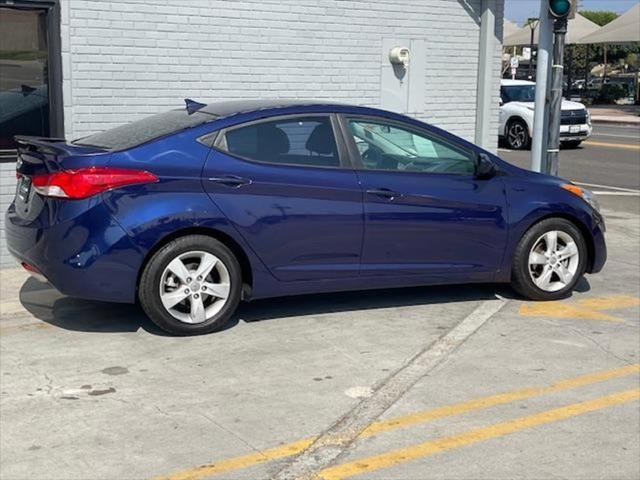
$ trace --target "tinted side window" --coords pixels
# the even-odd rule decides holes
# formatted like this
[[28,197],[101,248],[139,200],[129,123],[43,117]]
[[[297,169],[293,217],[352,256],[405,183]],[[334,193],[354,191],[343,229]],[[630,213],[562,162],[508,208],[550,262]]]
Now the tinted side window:
[[230,153],[252,160],[277,164],[299,165],[329,167],[339,167],[340,163],[335,138],[329,117],[313,117],[289,118],[262,122],[233,129],[225,133],[226,150]]
[[439,173],[448,173],[470,175],[475,172],[475,161],[471,152],[429,134],[412,130],[408,127],[404,128],[392,123],[387,124],[383,120],[377,121],[354,119],[350,119],[347,124],[361,156],[364,169],[405,171]]

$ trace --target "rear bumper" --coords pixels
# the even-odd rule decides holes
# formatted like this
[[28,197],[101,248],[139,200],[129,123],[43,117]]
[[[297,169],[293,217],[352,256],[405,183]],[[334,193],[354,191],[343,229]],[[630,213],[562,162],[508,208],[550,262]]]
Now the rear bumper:
[[139,255],[124,231],[111,217],[101,204],[94,200],[73,202],[70,206],[53,201],[46,206],[43,211],[34,221],[26,221],[17,215],[13,203],[4,216],[8,251],[20,262],[25,262],[37,269],[49,283],[65,295],[86,299],[115,302],[134,303],[137,274],[135,266],[140,264]]

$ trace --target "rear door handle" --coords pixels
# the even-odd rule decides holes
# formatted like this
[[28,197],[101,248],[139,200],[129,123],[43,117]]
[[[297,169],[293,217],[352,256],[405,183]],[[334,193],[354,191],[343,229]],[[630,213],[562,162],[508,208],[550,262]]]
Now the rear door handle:
[[386,198],[393,200],[392,199],[403,196],[399,193],[385,188],[379,188],[377,189],[370,189],[366,190],[367,195],[368,194]]
[[207,178],[211,182],[218,183],[224,185],[228,187],[239,187],[250,184],[253,182],[249,179],[233,175],[225,175],[227,176],[213,177]]

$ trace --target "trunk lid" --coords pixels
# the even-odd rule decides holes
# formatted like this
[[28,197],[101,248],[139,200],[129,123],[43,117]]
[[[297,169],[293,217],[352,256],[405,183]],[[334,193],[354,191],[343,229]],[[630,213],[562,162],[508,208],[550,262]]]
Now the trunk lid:
[[26,136],[16,136],[17,147],[17,161],[16,165],[17,183],[16,193],[14,202],[17,216],[27,220],[32,220],[38,215],[47,199],[37,196],[32,186],[32,176],[37,175],[57,172],[63,170],[72,170],[77,168],[106,165],[110,157],[110,152],[100,148],[70,144],[61,138],[53,138]]

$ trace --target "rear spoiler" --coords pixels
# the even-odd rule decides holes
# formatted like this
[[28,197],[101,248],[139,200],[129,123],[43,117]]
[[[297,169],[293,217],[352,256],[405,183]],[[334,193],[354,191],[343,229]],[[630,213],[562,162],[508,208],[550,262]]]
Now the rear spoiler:
[[40,151],[44,153],[65,153],[67,150],[51,144],[65,142],[67,141],[63,138],[55,138],[19,135],[15,135],[14,139],[18,145],[18,149],[25,151]]
[[60,154],[71,155],[83,155],[99,153],[108,153],[106,149],[94,146],[76,145],[72,143],[68,143],[65,138],[29,136],[18,135],[13,137],[18,145],[18,151],[23,153],[36,152],[56,155]]
[[[53,138],[33,136],[15,136],[14,138],[17,143],[18,159],[16,167],[18,172],[29,175],[39,172],[42,166],[49,172],[55,172],[63,168],[76,168],[94,163],[99,155],[104,154],[111,155],[108,151],[94,147],[82,146],[67,143],[64,138]],[[94,158],[87,163],[87,156]]]

